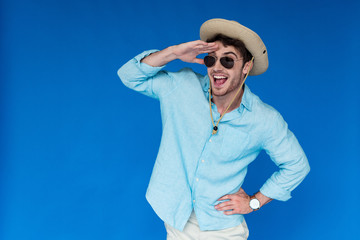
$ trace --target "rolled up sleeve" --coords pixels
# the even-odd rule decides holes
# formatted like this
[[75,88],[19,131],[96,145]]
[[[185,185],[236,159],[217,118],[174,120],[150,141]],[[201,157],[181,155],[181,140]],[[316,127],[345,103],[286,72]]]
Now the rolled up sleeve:
[[124,85],[131,89],[139,92],[145,95],[158,99],[161,94],[165,94],[170,91],[174,88],[174,84],[173,80],[166,71],[161,71],[165,66],[158,67],[154,67],[140,61],[152,53],[153,53],[159,50],[148,50],[138,55],[129,61],[120,68],[117,73]]
[[285,201],[291,198],[291,191],[295,189],[303,180],[310,171],[308,160],[303,150],[295,136],[288,128],[287,124],[279,113],[273,115],[273,121],[271,121],[271,127],[266,131],[267,135],[263,144],[263,148],[273,161],[280,169],[270,177],[261,188],[260,192],[266,196],[278,200]]

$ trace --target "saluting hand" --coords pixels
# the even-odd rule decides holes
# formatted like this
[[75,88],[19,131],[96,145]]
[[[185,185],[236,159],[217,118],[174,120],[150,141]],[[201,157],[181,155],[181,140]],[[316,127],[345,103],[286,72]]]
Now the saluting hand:
[[218,50],[218,44],[213,42],[209,43],[199,40],[195,41],[187,42],[182,44],[171,46],[165,49],[151,54],[142,59],[141,62],[145,63],[154,67],[159,67],[164,65],[176,59],[179,59],[185,62],[204,64],[203,59],[196,58],[199,54],[208,53]]
[[184,43],[178,45],[172,46],[172,51],[175,56],[179,59],[185,62],[204,64],[204,63],[203,59],[197,58],[198,55],[205,53],[209,53],[217,50],[218,46],[215,42],[209,43],[199,40],[195,40],[197,41],[193,41]]

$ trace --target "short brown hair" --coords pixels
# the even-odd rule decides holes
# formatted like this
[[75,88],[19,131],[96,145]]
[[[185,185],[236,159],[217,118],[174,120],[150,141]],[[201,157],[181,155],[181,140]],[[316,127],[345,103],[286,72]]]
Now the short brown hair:
[[220,41],[225,47],[230,45],[231,46],[235,47],[241,54],[244,60],[243,62],[244,64],[252,59],[253,56],[252,55],[246,48],[244,43],[240,40],[231,38],[226,36],[222,34],[218,34],[211,38],[206,41],[207,42],[211,42]]

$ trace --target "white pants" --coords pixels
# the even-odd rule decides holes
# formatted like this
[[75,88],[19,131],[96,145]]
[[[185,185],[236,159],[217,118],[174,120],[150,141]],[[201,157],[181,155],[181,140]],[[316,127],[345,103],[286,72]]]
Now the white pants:
[[249,231],[245,220],[238,226],[222,230],[212,231],[201,231],[198,224],[194,210],[185,226],[184,230],[182,232],[176,229],[165,223],[165,225],[167,232],[167,240],[225,240],[246,240],[249,235]]

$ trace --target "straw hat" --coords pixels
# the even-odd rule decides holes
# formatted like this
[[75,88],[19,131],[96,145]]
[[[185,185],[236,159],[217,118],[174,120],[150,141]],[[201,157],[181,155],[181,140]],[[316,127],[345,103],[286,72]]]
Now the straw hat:
[[200,36],[201,40],[206,41],[211,38],[218,34],[222,34],[226,36],[231,38],[238,39],[244,42],[245,46],[248,50],[254,57],[254,66],[248,75],[259,75],[263,73],[267,70],[268,66],[268,56],[266,48],[263,42],[259,36],[254,32],[248,28],[242,25],[235,21],[231,21],[223,19],[210,19],[202,24],[200,31]]

